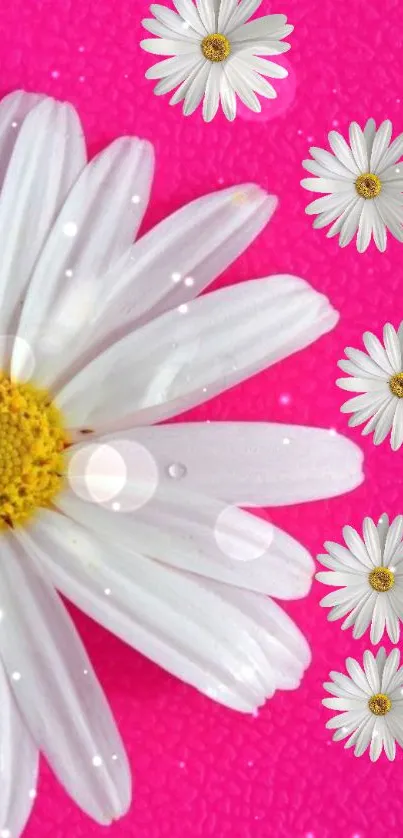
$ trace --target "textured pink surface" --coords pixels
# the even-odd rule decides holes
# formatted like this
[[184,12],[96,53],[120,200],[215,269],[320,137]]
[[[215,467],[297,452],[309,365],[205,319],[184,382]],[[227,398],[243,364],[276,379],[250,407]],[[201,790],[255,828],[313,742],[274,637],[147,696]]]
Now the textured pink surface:
[[[143,72],[153,59],[138,49],[146,3],[126,0],[0,0],[0,85],[2,94],[20,86],[72,100],[81,114],[92,154],[120,133],[132,133],[153,140],[157,157],[156,180],[146,226],[204,192],[245,180],[254,180],[280,196],[280,207],[271,225],[245,255],[219,281],[220,285],[277,272],[295,273],[310,280],[314,286],[327,294],[341,313],[340,327],[317,345],[193,412],[194,418],[292,421],[346,430],[346,421],[338,412],[344,396],[335,388],[336,362],[346,345],[358,345],[363,331],[369,328],[378,333],[387,319],[396,325],[401,317],[401,246],[392,240],[383,256],[372,247],[360,257],[352,245],[344,251],[313,229],[303,210],[310,197],[300,188],[301,162],[311,144],[323,145],[332,126],[344,131],[351,120],[392,118],[396,133],[403,130],[400,99],[403,77],[399,4],[394,0],[339,0],[285,0],[274,7],[264,2],[263,11],[285,12],[295,27],[289,61],[295,74],[296,94],[286,93],[289,109],[272,120],[267,106],[259,119],[239,119],[232,126],[220,118],[206,127],[198,114],[185,121],[179,108],[171,109],[166,98],[155,98]],[[383,757],[375,766],[332,743],[324,726],[328,713],[321,707],[322,685],[330,668],[341,668],[347,654],[360,655],[365,645],[340,632],[338,624],[329,625],[317,602],[324,591],[317,582],[309,599],[289,607],[313,645],[314,662],[299,692],[277,694],[255,720],[220,708],[179,683],[78,613],[77,622],[117,717],[136,776],[136,801],[129,816],[110,829],[110,835],[143,838],[251,838],[380,838],[400,835],[403,756],[390,766]],[[349,497],[273,512],[273,520],[302,541],[315,555],[326,538],[338,540],[344,522],[359,526],[365,514],[400,513],[401,453],[392,454],[386,443],[378,450],[366,441],[366,483]],[[76,809],[44,766],[39,795],[26,838],[97,836],[105,833]],[[279,397],[291,394],[287,405]]]

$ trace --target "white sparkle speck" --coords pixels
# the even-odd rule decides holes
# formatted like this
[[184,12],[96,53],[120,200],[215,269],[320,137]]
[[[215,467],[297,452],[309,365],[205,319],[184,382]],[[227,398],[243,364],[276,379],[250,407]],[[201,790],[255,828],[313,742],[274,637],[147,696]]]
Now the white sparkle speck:
[[92,764],[96,767],[100,767],[103,763],[103,762],[102,758],[98,755],[95,755],[92,760]]
[[171,274],[171,278],[174,283],[177,283],[181,281],[181,274],[178,272],[174,272]]
[[193,286],[195,281],[194,281],[193,277],[186,277],[184,281],[184,284],[189,287],[191,287]]
[[131,201],[134,204],[139,204],[141,199],[140,200],[140,196],[136,194],[132,196]]
[[16,671],[12,673],[12,680],[17,682],[21,680],[21,673],[17,671]]
[[66,222],[63,226],[63,232],[66,236],[70,237],[74,237],[77,233],[78,232],[78,228],[76,223],[72,221],[68,222]]
[[178,307],[179,314],[186,314],[188,311],[188,306],[185,304],[183,304]]

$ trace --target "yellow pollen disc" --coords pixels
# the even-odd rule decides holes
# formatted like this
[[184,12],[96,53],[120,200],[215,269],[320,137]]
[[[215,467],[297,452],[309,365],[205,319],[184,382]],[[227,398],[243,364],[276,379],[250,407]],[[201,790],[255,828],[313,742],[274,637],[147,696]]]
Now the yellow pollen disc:
[[390,711],[392,707],[392,703],[390,699],[387,695],[383,694],[375,694],[370,698],[368,702],[368,706],[370,710],[374,715],[379,716],[384,716]]
[[9,527],[14,528],[26,522],[39,507],[48,507],[62,486],[64,461],[63,452],[69,443],[64,429],[60,412],[52,403],[49,393],[27,383],[15,383],[10,381],[9,377],[0,371],[0,531]]
[[398,398],[403,398],[403,372],[399,372],[391,377],[389,381],[389,386],[392,393],[394,395]]
[[395,577],[393,572],[388,568],[379,566],[369,573],[369,583],[374,590],[378,592],[387,592],[395,585]]
[[231,47],[230,43],[226,36],[218,33],[213,33],[204,38],[201,43],[201,49],[203,54],[206,59],[212,62],[222,62],[230,55]]
[[365,199],[372,199],[376,197],[380,194],[382,187],[382,183],[378,176],[372,173],[365,173],[358,177],[355,182],[355,187],[359,196]]

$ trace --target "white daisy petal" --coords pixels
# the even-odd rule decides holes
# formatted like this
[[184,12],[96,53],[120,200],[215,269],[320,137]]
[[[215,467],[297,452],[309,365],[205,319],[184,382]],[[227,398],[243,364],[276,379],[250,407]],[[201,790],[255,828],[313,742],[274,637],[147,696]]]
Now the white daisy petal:
[[211,122],[215,116],[217,112],[220,100],[220,82],[222,73],[221,68],[217,65],[212,64],[210,68],[205,90],[203,106],[203,119],[207,122]]
[[242,75],[233,59],[226,63],[225,72],[228,81],[235,92],[246,107],[255,112],[261,112],[261,106],[257,96],[256,95],[245,82]]
[[22,833],[27,821],[35,799],[38,770],[38,751],[16,705],[10,686],[0,661],[0,780],[1,784],[0,799],[0,834],[6,836],[18,836]]
[[335,174],[344,179],[348,179],[351,184],[351,171],[335,156],[328,151],[317,147],[311,147],[309,150],[313,158],[329,173]]
[[373,214],[373,209],[369,201],[366,201],[362,208],[359,222],[357,238],[357,249],[359,253],[365,252],[370,244],[372,234]]
[[[35,547],[56,586],[84,610],[106,627],[165,668],[210,695],[215,691],[218,700],[240,710],[252,710],[277,688],[295,688],[310,659],[307,644],[289,618],[274,604],[257,595],[252,595],[166,567],[138,554],[134,556],[115,548],[113,568],[109,561],[111,545],[105,544],[69,519],[47,512],[32,534]],[[80,547],[89,544],[91,561],[86,564],[82,562]],[[57,562],[52,559],[56,549],[58,556]]]
[[378,173],[384,176],[386,171],[390,166],[394,165],[399,161],[403,154],[403,134],[400,134],[390,145],[388,149],[382,158],[382,160],[378,168]]
[[182,15],[176,13],[172,10],[158,4],[152,4],[150,7],[150,11],[154,16],[158,20],[170,29],[177,35],[184,37],[199,37],[201,32],[196,16],[194,18],[194,22],[197,28],[190,25],[188,26],[184,26],[185,21]]
[[311,558],[301,545],[285,533],[262,519],[220,502],[172,487],[164,492],[160,491],[149,503],[126,514],[120,514],[96,504],[82,501],[70,489],[57,498],[57,506],[62,512],[100,535],[106,534],[124,549],[133,552],[134,544],[137,550],[163,563],[232,585],[286,599],[304,597],[310,589],[314,566]]
[[403,442],[403,401],[399,400],[396,407],[393,419],[392,431],[391,436],[391,445],[393,451],[398,450],[401,446]]
[[[91,347],[92,358],[98,345],[104,345],[116,331],[152,318],[187,302],[198,294],[244,251],[271,218],[277,205],[277,199],[253,184],[240,184],[202,197],[185,206],[160,223],[138,241],[125,257],[105,278],[101,291],[100,310],[97,314],[95,342]],[[68,357],[72,361],[72,351]]]
[[356,607],[354,615],[350,615],[351,619],[347,621],[343,624],[342,628],[345,629],[351,625],[353,626],[353,637],[356,639],[362,637],[367,630],[374,616],[374,609],[376,602],[375,594],[367,594],[361,599],[361,603]]
[[389,655],[384,665],[382,675],[382,679],[380,688],[383,693],[388,693],[390,686],[395,675],[398,669],[400,660],[400,653],[398,649],[394,649]]
[[[179,463],[184,466],[180,484],[184,489],[222,498],[229,503],[238,503],[244,506],[277,506],[303,502],[345,492],[359,484],[362,479],[362,454],[358,447],[342,436],[322,429],[267,423],[181,423],[152,427],[141,427],[95,438],[97,443],[112,445],[120,439],[139,443],[152,455],[158,467],[162,488],[172,482],[169,469],[172,464]],[[329,473],[333,479],[329,486]]]
[[236,118],[237,104],[235,92],[227,77],[225,67],[220,80],[220,100],[223,111],[226,117],[229,121],[233,121]]
[[399,342],[396,331],[391,324],[387,323],[384,327],[383,336],[386,354],[394,372],[400,372],[402,365],[402,356]]
[[284,276],[254,281],[214,292],[162,316],[112,346],[76,375],[58,395],[58,401],[70,426],[116,430],[135,424],[154,423],[200,403],[276,361],[295,352],[332,328],[338,317],[325,298],[300,279]]
[[176,56],[162,60],[149,68],[146,72],[146,78],[151,79],[161,79],[171,77],[178,74],[181,71],[189,75],[198,62],[198,58],[192,55],[184,56]]
[[375,200],[374,204],[374,208],[372,224],[373,236],[374,241],[377,248],[380,252],[384,252],[386,250],[387,242],[387,236],[386,227],[383,221],[382,217],[377,208],[377,204]]
[[376,172],[381,167],[389,145],[392,131],[392,124],[390,120],[385,120],[378,129],[374,138],[373,143],[370,162],[370,172]]
[[238,4],[237,0],[223,0],[219,3],[218,24],[218,31],[225,34],[227,30],[228,25],[233,15],[238,8]]
[[383,720],[378,718],[377,718],[374,725],[370,746],[370,760],[373,762],[377,761],[382,752],[383,744]]
[[173,0],[173,4],[176,8],[179,14],[183,19],[187,23],[203,37],[208,33],[192,0]]
[[374,522],[370,517],[365,517],[363,524],[363,533],[365,545],[367,549],[367,552],[374,566],[378,566],[382,564],[381,548],[380,545],[378,532]]
[[387,531],[384,550],[384,562],[385,566],[390,566],[393,562],[396,551],[402,540],[403,530],[403,515],[397,515]]
[[[232,43],[244,43],[252,41],[264,41],[266,38],[272,40],[278,39],[280,40],[288,34],[291,30],[286,28],[286,15],[268,15],[249,22],[240,24],[236,22],[236,28],[232,19],[230,26],[232,27],[228,31]],[[247,3],[253,3],[257,0],[246,0]]]
[[378,338],[370,332],[365,332],[363,335],[363,341],[366,349],[372,359],[388,376],[392,375],[394,371],[383,346]]
[[[80,806],[97,821],[106,824],[126,811],[131,800],[130,775],[125,754],[108,705],[71,621],[52,587],[43,577],[32,556],[28,556],[13,536],[2,535],[0,561],[1,589],[7,603],[7,609],[2,619],[0,637],[0,650],[4,666],[11,681],[16,701],[37,745],[43,752],[60,780]],[[114,753],[119,759],[113,761]]]
[[145,39],[140,42],[141,48],[148,52],[158,55],[166,55],[170,56],[179,55],[184,55],[195,52],[195,42],[187,39],[183,40],[155,37],[157,38]]
[[[261,6],[262,0],[242,0],[234,5],[231,18],[228,23],[227,32],[231,31],[232,32],[235,27],[240,26],[246,22],[259,8]],[[274,18],[272,30],[274,31],[280,25],[286,22],[286,17],[282,15],[270,15],[269,18]],[[222,0],[221,7],[223,4],[223,0]]]
[[376,126],[374,118],[368,119],[364,129],[364,135],[367,146],[368,153],[368,157],[370,157],[372,150],[373,141],[376,133]]
[[205,28],[208,33],[214,33],[217,28],[217,23],[213,3],[209,0],[195,0],[197,9],[201,20]]
[[232,67],[236,67],[237,71],[247,85],[254,91],[265,98],[271,99],[276,98],[277,94],[272,85],[249,66],[249,61],[243,59],[241,55],[234,57],[232,63]]
[[[377,200],[377,209],[383,221],[387,228],[398,241],[403,242],[403,228],[402,219],[396,210],[391,197],[383,197],[382,193]],[[401,207],[399,207],[400,213],[401,211]]]
[[4,97],[0,103],[0,188],[2,188],[6,172],[18,137],[25,120],[27,116],[39,103],[44,97],[38,95],[19,90],[11,93]]
[[195,52],[199,51],[200,37],[197,32],[191,30],[190,28],[186,29],[183,28],[183,22],[175,27],[166,25],[158,20],[152,18],[142,20],[142,25],[147,31],[161,39],[180,41],[187,44],[193,43]]
[[391,399],[383,407],[378,410],[373,419],[369,421],[362,431],[364,435],[374,431],[373,438],[374,445],[379,445],[386,439],[392,427],[396,408],[395,400]]
[[[3,335],[14,333],[17,304],[25,293],[30,274],[54,220],[71,187],[86,161],[82,129],[76,113],[71,106],[46,99],[33,108],[24,120],[15,145],[0,197],[0,237],[2,241],[2,266],[0,278],[0,331]],[[24,246],[28,240],[31,246]],[[15,220],[10,224],[11,216]],[[4,359],[0,357],[1,366]]]
[[238,55],[244,60],[245,60],[250,68],[263,76],[267,76],[272,78],[283,79],[288,76],[288,71],[282,66],[266,59],[264,59],[254,55],[253,50],[248,47],[244,49],[239,49]]
[[346,200],[349,199],[352,193],[351,185],[347,180],[326,178],[306,178],[301,181],[301,185],[308,190],[316,192],[330,193],[341,192],[346,196]]
[[[372,645],[379,643],[383,636],[385,631],[386,619],[386,606],[385,599],[379,595],[374,603],[370,637]],[[379,689],[375,689],[374,692],[380,691]]]
[[173,104],[184,98],[183,112],[185,116],[191,115],[197,108],[204,97],[206,85],[210,70],[210,66],[208,62],[202,61],[194,70],[192,74],[187,81],[183,82],[181,86],[171,99],[169,104]]
[[359,168],[354,158],[351,150],[344,138],[336,131],[331,131],[328,136],[329,143],[333,152],[339,161],[351,172],[356,176],[360,174]]
[[350,140],[351,150],[358,168],[360,171],[364,172],[368,171],[369,162],[368,157],[366,140],[363,132],[357,123],[355,122],[350,124]]
[[[140,224],[148,202],[153,170],[153,151],[150,143],[124,138],[116,141],[87,166],[71,192],[55,224],[35,269],[23,306],[17,333],[23,340],[16,341],[11,364],[12,373],[16,378],[24,377],[27,358],[24,348],[27,344],[33,349],[35,357],[35,375],[45,385],[54,381],[66,366],[66,355],[77,340],[76,353],[87,339],[85,326],[98,302],[99,292],[97,282],[129,247]],[[108,192],[113,192],[114,201],[108,200]],[[86,286],[88,298],[86,309],[84,303]],[[125,223],[120,221],[123,215]]]

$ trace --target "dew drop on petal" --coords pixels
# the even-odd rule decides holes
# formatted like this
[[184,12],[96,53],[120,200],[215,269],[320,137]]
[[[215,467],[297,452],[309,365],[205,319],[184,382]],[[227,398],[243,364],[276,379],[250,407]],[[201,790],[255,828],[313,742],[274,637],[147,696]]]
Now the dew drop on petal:
[[187,468],[184,464],[177,462],[178,463],[173,463],[168,466],[167,470],[168,476],[175,480],[179,480],[186,476],[187,472]]

